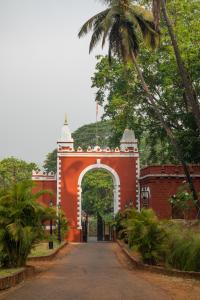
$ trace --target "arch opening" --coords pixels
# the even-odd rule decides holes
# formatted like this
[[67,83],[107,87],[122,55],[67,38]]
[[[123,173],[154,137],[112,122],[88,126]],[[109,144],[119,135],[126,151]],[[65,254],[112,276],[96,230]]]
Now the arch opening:
[[[109,202],[110,200],[108,198],[107,208],[105,203],[100,203],[99,204],[101,207],[101,204],[103,209],[114,216],[120,209],[120,180],[118,175],[116,171],[110,167],[109,166],[98,163],[97,164],[91,165],[84,169],[81,173],[78,180],[78,211],[77,218],[79,229],[82,229],[82,216],[83,208],[85,208],[85,206],[83,202],[84,198],[83,196],[84,189],[83,184],[85,179],[85,175],[92,174],[92,172],[95,178],[95,172],[97,172],[97,175],[106,174],[110,179],[112,183],[112,192],[110,191],[108,197],[112,197],[112,204],[111,206]],[[95,205],[94,204],[94,208],[93,213],[95,209]],[[98,171],[102,171],[103,172],[98,172]],[[98,212],[96,211],[97,212],[97,216],[98,216]],[[90,200],[93,201],[93,199]],[[95,203],[95,198],[94,201]]]

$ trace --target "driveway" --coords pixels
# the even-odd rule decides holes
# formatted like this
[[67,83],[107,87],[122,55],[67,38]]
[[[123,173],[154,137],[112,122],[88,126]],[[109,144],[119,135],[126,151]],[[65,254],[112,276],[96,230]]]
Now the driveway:
[[0,299],[15,300],[91,300],[135,300],[169,300],[173,298],[164,290],[137,275],[137,272],[130,270],[126,264],[118,258],[119,249],[117,245],[112,243],[100,243],[90,242],[90,243],[76,245],[69,254],[57,259],[50,269],[14,288],[5,293],[0,294]]

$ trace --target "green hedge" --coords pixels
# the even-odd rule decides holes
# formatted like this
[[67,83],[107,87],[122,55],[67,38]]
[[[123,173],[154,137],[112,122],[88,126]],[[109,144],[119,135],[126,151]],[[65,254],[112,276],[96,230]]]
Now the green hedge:
[[200,272],[200,232],[195,231],[193,227],[187,228],[182,224],[177,224],[170,221],[160,222],[153,211],[149,209],[143,209],[140,213],[133,209],[129,209],[118,214],[116,218],[116,226],[118,233],[118,237],[126,242],[132,250],[136,250],[140,253],[144,263],[153,264],[164,264],[180,270]]

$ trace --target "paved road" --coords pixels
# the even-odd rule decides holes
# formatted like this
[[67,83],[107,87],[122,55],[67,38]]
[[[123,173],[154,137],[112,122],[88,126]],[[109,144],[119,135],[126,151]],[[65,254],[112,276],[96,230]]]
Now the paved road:
[[172,298],[162,290],[139,277],[136,272],[129,270],[127,266],[118,259],[115,252],[117,245],[110,243],[90,243],[77,245],[71,252],[71,253],[57,260],[55,264],[47,271],[15,288],[2,295],[0,293],[0,299],[15,300],[88,300],[156,300],[168,300]]

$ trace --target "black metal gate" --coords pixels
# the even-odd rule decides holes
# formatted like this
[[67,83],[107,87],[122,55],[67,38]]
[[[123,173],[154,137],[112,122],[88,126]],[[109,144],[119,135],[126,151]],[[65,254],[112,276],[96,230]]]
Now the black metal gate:
[[98,212],[97,217],[97,241],[103,241],[104,239],[104,221],[100,214]]
[[88,240],[88,219],[87,215],[84,219],[83,217],[81,224],[82,222],[82,240],[83,242],[87,242]]
[[115,241],[116,239],[116,234],[114,226],[110,225],[111,224],[106,224],[106,223],[100,214],[97,214],[97,241]]

